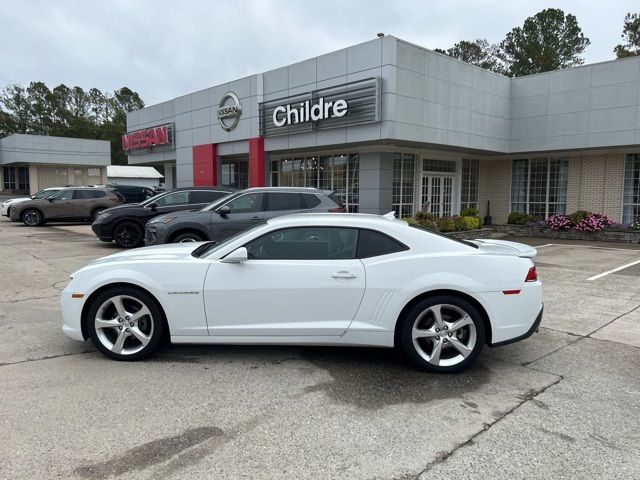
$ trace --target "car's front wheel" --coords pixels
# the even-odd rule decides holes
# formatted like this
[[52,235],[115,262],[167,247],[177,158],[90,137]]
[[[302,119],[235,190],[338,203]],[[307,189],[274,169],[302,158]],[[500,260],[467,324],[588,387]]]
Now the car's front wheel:
[[142,245],[144,240],[142,227],[136,223],[132,222],[124,222],[117,225],[114,231],[113,237],[117,246],[121,248],[132,248]]
[[172,243],[179,243],[196,242],[200,242],[204,240],[202,235],[198,234],[194,232],[186,232],[178,235],[173,238]]
[[88,333],[95,346],[104,354],[114,359],[129,361],[139,360],[147,357],[155,351],[160,343],[164,332],[164,325],[162,313],[153,298],[143,291],[133,288],[114,287],[105,291],[93,299],[85,319]]
[[441,373],[455,373],[473,364],[482,349],[485,339],[485,330],[482,317],[475,307],[465,300],[454,296],[443,295],[431,297],[417,303],[402,319],[400,340],[404,351],[413,362],[424,370]]
[[31,227],[35,227],[43,224],[43,217],[41,213],[37,210],[33,209],[29,209],[22,213],[22,220],[25,225]]

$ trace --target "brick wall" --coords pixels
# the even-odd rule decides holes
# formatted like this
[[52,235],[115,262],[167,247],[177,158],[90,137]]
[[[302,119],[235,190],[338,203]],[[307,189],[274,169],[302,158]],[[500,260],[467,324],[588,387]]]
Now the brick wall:
[[511,159],[492,159],[490,160],[480,160],[479,181],[479,204],[480,214],[483,219],[487,212],[487,201],[490,201],[490,210],[493,223],[506,223],[510,208],[511,165]]
[[576,156],[569,156],[569,165],[567,195],[567,213],[579,210],[589,210],[605,214],[615,221],[620,221],[622,208],[622,192],[623,188],[625,153],[608,153],[590,152]]

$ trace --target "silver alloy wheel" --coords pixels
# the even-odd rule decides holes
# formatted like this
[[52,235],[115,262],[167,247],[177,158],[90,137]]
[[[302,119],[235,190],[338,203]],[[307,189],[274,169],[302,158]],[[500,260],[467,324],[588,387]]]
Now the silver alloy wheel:
[[148,307],[137,298],[124,295],[117,295],[108,299],[99,307],[94,320],[96,335],[102,345],[114,353],[122,355],[131,355],[139,352],[150,342],[154,329],[154,320]]
[[187,237],[180,240],[179,243],[186,243],[197,242],[197,240],[193,238]]
[[41,218],[40,214],[36,211],[34,210],[30,210],[25,213],[24,218],[24,223],[25,223],[30,226],[35,226],[39,224],[41,219]]
[[471,317],[465,311],[458,307],[450,304],[438,304],[425,309],[416,319],[412,327],[412,336],[413,344],[418,354],[430,364],[443,367],[457,365],[466,359],[472,352],[476,344],[477,338],[476,328]]

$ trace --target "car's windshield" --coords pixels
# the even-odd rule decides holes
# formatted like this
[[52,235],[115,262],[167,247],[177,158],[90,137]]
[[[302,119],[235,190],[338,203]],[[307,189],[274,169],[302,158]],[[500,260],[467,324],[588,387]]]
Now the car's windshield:
[[50,196],[59,191],[60,190],[42,190],[38,192],[31,196],[31,199],[44,199]]
[[248,234],[253,231],[264,227],[264,224],[260,224],[255,226],[251,228],[240,232],[227,239],[222,243],[214,242],[208,242],[202,245],[197,248],[192,252],[192,256],[197,258],[201,258],[214,252],[226,246],[240,237]]
[[226,195],[218,199],[212,203],[202,208],[200,211],[209,211],[214,209],[221,205],[230,199],[235,195],[237,195],[237,193],[232,193],[227,195]]

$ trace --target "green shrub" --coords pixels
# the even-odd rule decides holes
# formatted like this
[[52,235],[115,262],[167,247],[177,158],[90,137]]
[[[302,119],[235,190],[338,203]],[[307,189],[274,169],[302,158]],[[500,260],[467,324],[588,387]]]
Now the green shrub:
[[478,217],[472,216],[464,216],[463,215],[462,220],[464,224],[464,230],[470,230],[479,229],[480,227],[480,220]]
[[574,226],[578,225],[581,221],[586,220],[589,216],[591,212],[583,210],[580,210],[568,215],[566,216],[568,216],[570,221],[571,221],[572,226]]
[[466,208],[462,210],[460,215],[463,217],[479,217],[479,210],[475,208]]
[[532,215],[520,212],[513,212],[509,214],[507,223],[509,224],[522,225],[526,225],[533,222],[537,222],[538,218]]
[[440,217],[435,219],[435,223],[438,231],[443,232],[451,232],[456,230],[455,220],[451,217]]
[[418,225],[422,227],[434,230],[438,230],[432,214],[428,212],[418,212],[414,218],[410,219],[405,219],[411,224]]

